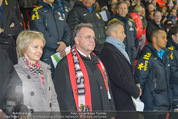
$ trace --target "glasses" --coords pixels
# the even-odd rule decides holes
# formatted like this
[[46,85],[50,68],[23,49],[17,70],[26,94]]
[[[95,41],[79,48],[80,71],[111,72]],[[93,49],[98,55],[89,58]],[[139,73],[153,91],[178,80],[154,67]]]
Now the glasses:
[[82,37],[78,36],[76,37],[87,39],[87,40],[94,39],[95,41],[95,37],[89,36]]

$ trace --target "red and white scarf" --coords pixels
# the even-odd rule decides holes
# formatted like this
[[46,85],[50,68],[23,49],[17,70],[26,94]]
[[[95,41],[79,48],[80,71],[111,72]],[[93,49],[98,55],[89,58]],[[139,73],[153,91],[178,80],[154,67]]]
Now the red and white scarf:
[[[85,66],[82,60],[75,47],[75,45],[71,50],[71,51],[67,56],[69,71],[70,79],[72,87],[74,98],[76,104],[77,110],[79,114],[83,113],[92,112],[91,94],[90,89],[89,79],[87,71]],[[100,60],[98,58],[99,63],[97,65],[103,77],[103,78],[107,92],[108,95],[108,99],[112,99],[111,98],[109,91],[108,84],[108,80],[104,66]],[[92,54],[96,56],[94,53]]]

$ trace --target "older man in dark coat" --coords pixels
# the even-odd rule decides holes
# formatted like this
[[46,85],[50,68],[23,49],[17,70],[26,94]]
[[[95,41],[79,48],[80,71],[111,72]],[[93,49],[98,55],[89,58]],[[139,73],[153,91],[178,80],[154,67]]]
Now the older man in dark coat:
[[123,42],[126,36],[124,32],[124,30],[123,23],[117,20],[112,20],[110,23],[109,21],[106,32],[107,37],[105,42],[104,47],[101,52],[101,59],[105,66],[108,73],[111,84],[111,90],[113,94],[114,104],[115,102],[116,111],[118,111],[117,115],[119,119],[136,119],[138,118],[136,113],[129,114],[119,113],[122,112],[133,112],[136,110],[135,109],[131,96],[135,98],[138,98],[141,94],[141,90],[136,85],[134,80],[133,73],[131,69],[131,65],[129,57],[126,51],[125,50],[125,46]]

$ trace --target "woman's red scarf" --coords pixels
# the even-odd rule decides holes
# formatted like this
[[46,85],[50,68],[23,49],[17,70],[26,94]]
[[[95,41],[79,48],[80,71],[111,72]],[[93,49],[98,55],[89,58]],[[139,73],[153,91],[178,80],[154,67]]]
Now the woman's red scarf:
[[[75,47],[76,46],[74,46],[71,51],[67,56],[69,71],[70,79],[72,87],[74,98],[76,104],[77,110],[79,114],[83,113],[92,112],[92,108],[91,97],[90,86],[88,74],[84,64],[82,60]],[[108,95],[108,99],[112,99],[111,98],[108,87],[108,80],[104,66],[100,60],[98,58],[99,63],[97,65],[100,70],[101,74],[102,74],[105,85]],[[92,54],[96,56],[94,53]]]

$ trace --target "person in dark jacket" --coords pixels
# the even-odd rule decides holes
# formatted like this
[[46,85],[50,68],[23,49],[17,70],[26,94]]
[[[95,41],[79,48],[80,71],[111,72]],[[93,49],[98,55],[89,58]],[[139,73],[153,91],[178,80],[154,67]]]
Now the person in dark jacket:
[[114,19],[112,20],[117,19],[124,23],[124,30],[127,37],[126,37],[124,41],[126,52],[127,52],[131,62],[132,70],[133,70],[135,63],[135,59],[137,55],[137,45],[135,44],[139,44],[135,42],[137,41],[136,38],[136,25],[133,19],[132,20],[128,13],[128,6],[126,2],[124,1],[117,3],[117,14],[116,14]]
[[65,50],[65,49],[68,45],[69,46],[71,35],[70,29],[68,25],[62,16],[61,10],[59,6],[60,5],[53,4],[54,0],[42,0],[44,1],[39,1],[38,7],[34,8],[32,12],[30,24],[30,29],[33,30],[39,31],[43,33],[46,40],[46,44],[44,48],[44,52],[42,58],[41,56],[41,60],[50,65],[51,65],[52,77],[54,74],[54,67],[50,56],[57,52],[59,52],[62,58],[63,57],[66,55]]
[[[84,23],[91,23],[93,25],[93,29],[95,33],[96,38],[95,40],[96,46],[94,50],[94,52],[98,57],[100,54],[101,50],[103,47],[105,39],[105,24],[103,20],[102,19],[101,15],[96,11],[94,6],[95,0],[83,0],[83,2],[76,2],[73,8],[69,13],[67,18],[67,22],[73,34],[74,29],[77,24]],[[71,39],[71,46],[74,45],[73,39]]]
[[[132,100],[131,96],[135,98],[137,98],[142,95],[141,94],[141,89],[138,87],[136,85],[131,67],[131,65],[129,57],[126,51],[125,50],[125,46],[123,42],[126,36],[124,32],[124,27],[123,23],[118,20],[114,20],[110,22],[109,22],[107,27],[106,32],[107,37],[103,48],[101,52],[101,59],[106,68],[111,84],[111,89],[113,96],[115,106],[117,113],[118,111],[117,115],[118,119],[138,119],[137,115],[134,115],[137,113],[133,113],[135,111],[135,107]],[[127,113],[123,113],[121,112],[126,111]],[[130,112],[132,112],[132,113],[128,113]]]
[[151,21],[148,21],[148,24],[146,30],[146,35],[148,42],[151,42],[150,36],[152,31],[155,29],[159,29],[160,28],[164,30],[164,26],[161,22],[162,17],[162,13],[159,11],[154,11],[153,17],[154,17],[153,21],[149,20]]
[[173,26],[168,33],[168,39],[167,48],[171,50],[172,51],[173,51],[172,57],[170,57],[174,60],[171,60],[171,67],[170,80],[170,84],[173,96],[173,106],[172,104],[173,110],[178,111],[178,80],[177,82],[178,78],[178,26]]
[[6,50],[6,51],[13,63],[14,64],[18,63],[17,62],[16,43],[16,38],[19,33],[23,30],[23,27],[16,15],[15,7],[14,6],[10,6],[13,4],[9,4],[8,1],[4,0],[3,0],[1,1],[0,2],[0,47],[2,47],[2,49]]
[[0,72],[0,110],[4,111],[7,115],[12,115],[12,112],[14,112],[15,107],[21,105],[23,101],[22,86],[22,82],[16,72],[13,66],[13,64],[11,60],[5,51],[0,47],[0,67],[1,65]]
[[8,0],[8,3],[12,5],[13,6],[14,6],[16,13],[17,18],[18,18],[22,25],[23,25],[23,20],[21,15],[20,8],[18,0]]
[[[54,84],[56,91],[61,112],[69,112],[69,113],[73,112],[78,113],[81,119],[82,113],[86,114],[89,112],[94,113],[93,117],[94,116],[100,116],[94,112],[99,112],[106,113],[102,116],[106,116],[106,118],[110,119],[110,117],[113,117],[112,113],[108,113],[106,112],[111,112],[115,110],[114,103],[110,91],[108,78],[103,64],[102,63],[92,51],[94,50],[95,44],[95,36],[92,25],[88,23],[81,23],[83,24],[78,24],[74,30],[73,36],[75,41],[75,45],[72,49],[70,53],[59,62],[57,66],[55,71]],[[86,116],[88,115],[83,115]]]
[[[151,32],[151,36],[150,36],[152,45],[150,43],[143,48],[136,67],[135,70],[134,78],[140,83],[142,91],[142,94],[141,99],[144,103],[145,107],[144,106],[145,115],[145,119],[161,119],[166,118],[166,112],[168,112],[171,108],[171,97],[172,99],[169,82],[170,76],[170,58],[171,52],[167,49],[163,49],[166,47],[167,41],[166,36],[167,38],[166,32],[160,29],[156,29]],[[146,113],[149,112],[151,113]]]

